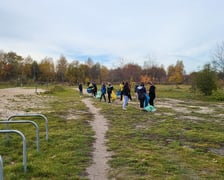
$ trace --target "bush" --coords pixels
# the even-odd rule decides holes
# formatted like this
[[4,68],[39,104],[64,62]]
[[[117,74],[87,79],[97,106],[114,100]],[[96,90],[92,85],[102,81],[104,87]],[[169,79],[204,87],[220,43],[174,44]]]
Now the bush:
[[206,96],[210,96],[214,90],[217,90],[217,76],[215,72],[211,70],[210,65],[205,65],[203,70],[196,73],[195,72],[194,79],[192,84],[192,88],[194,89],[196,88]]
[[224,101],[224,91],[222,90],[218,90],[220,91],[215,91],[212,95],[213,98],[218,101]]

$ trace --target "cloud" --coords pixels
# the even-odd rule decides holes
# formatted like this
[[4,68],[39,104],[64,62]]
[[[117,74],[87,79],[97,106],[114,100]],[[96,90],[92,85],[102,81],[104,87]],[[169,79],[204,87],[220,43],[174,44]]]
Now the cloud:
[[35,60],[49,56],[57,59],[62,54],[71,61],[77,59],[83,60],[88,57],[92,57],[93,59],[110,67],[117,62],[123,57],[132,62],[134,61],[142,66],[148,54],[153,54],[157,62],[166,66],[173,64],[179,59],[183,60],[188,72],[197,69],[194,67],[209,62],[209,55],[210,51],[218,42],[223,40],[224,26],[222,19],[224,13],[222,9],[224,2],[221,0],[212,1],[208,0],[189,1],[169,0],[171,1],[161,0],[156,1],[150,0],[135,1],[121,0],[108,1],[98,0],[93,1],[85,0],[68,0],[64,1],[58,0],[46,0],[33,1],[23,0],[19,1],[13,0],[3,1],[0,5],[0,26],[4,28],[0,28],[0,48],[6,51],[12,50],[22,55],[31,55]]

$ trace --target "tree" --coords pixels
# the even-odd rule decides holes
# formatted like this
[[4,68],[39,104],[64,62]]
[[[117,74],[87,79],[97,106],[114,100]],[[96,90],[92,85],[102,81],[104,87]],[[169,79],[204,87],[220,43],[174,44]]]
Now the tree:
[[131,80],[135,82],[139,82],[140,80],[141,72],[142,70],[140,66],[136,64],[130,63],[128,64],[126,64],[123,68],[123,75],[124,79],[122,79],[119,81],[124,80],[128,80],[132,81]]
[[35,60],[32,64],[32,69],[31,69],[34,83],[38,78],[39,76],[39,71],[40,73],[38,64]]
[[47,82],[53,81],[55,76],[55,73],[53,59],[51,58],[47,57],[43,59],[39,65],[39,72],[40,72],[39,76],[39,80]]
[[99,63],[94,64],[91,68],[90,68],[91,80],[96,81],[94,80],[99,81],[100,81],[101,66]]
[[31,56],[27,56],[23,61],[23,63],[21,69],[22,69],[21,72],[22,70],[21,75],[21,80],[26,81],[29,79],[31,79],[33,77],[32,68],[33,58],[32,60]]
[[213,66],[215,69],[216,70],[220,72],[224,72],[224,42],[223,40],[221,44],[217,44],[216,50],[213,52],[212,57],[212,62]]
[[61,56],[57,62],[56,73],[57,79],[62,82],[64,82],[65,78],[65,74],[67,67],[68,64],[66,58],[63,56]]
[[206,64],[204,67],[204,69],[200,71],[195,74],[194,73],[194,78],[192,82],[192,88],[196,88],[205,95],[208,96],[213,94],[211,93],[215,90],[217,90],[217,76],[215,72],[216,71],[212,71],[211,66],[210,64]]
[[181,60],[177,60],[175,67],[174,65],[170,65],[168,68],[168,81],[171,82],[175,83],[177,85],[183,83],[184,77],[184,66],[182,61]]
[[17,79],[20,75],[21,73],[20,68],[23,58],[15,53],[16,52],[9,52],[5,54],[3,59],[1,73],[2,78],[5,80]]
[[79,67],[80,71],[79,80],[80,81],[84,83],[90,82],[90,67],[86,64],[81,64]]
[[213,67],[218,74],[219,78],[224,80],[224,41],[222,41],[221,44],[217,44],[217,46],[215,50],[212,54],[212,63]]
[[100,78],[101,83],[103,81],[107,81],[108,79],[109,73],[109,69],[108,71],[107,67],[103,66],[101,67]]
[[150,81],[158,82],[165,81],[166,79],[166,72],[163,66],[161,64],[161,67],[155,66],[150,66],[149,68],[143,69],[142,73],[144,77],[145,76],[148,76]]
[[70,84],[72,84],[76,83],[81,80],[82,82],[83,76],[82,72],[79,66],[79,62],[78,61],[74,61],[68,65],[67,70],[65,74],[66,76],[66,80],[70,82]]

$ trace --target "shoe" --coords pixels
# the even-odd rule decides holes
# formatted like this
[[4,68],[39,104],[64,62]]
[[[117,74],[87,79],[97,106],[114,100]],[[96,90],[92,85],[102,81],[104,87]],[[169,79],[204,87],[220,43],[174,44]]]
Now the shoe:
[[126,108],[123,108],[123,110],[126,110]]

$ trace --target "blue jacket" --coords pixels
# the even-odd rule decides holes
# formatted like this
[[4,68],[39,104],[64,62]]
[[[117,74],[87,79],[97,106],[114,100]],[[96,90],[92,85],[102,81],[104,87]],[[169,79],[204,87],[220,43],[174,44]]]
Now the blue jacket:
[[104,83],[101,88],[101,92],[102,94],[106,94],[106,85]]

